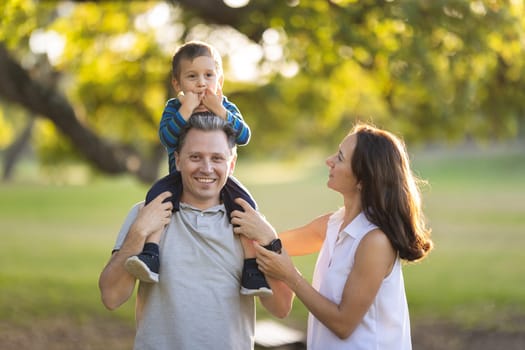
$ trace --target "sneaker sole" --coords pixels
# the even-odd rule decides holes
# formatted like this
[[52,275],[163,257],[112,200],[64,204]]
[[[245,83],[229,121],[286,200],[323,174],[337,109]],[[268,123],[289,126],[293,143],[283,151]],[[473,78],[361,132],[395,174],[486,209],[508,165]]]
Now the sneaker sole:
[[273,291],[271,289],[263,287],[264,288],[254,289],[248,289],[244,287],[241,287],[240,292],[242,295],[251,296],[271,296],[273,295]]
[[138,279],[143,282],[152,283],[158,283],[159,279],[159,274],[154,272],[150,271],[146,264],[140,260],[137,256],[133,256],[128,258],[125,263],[125,267],[127,271]]

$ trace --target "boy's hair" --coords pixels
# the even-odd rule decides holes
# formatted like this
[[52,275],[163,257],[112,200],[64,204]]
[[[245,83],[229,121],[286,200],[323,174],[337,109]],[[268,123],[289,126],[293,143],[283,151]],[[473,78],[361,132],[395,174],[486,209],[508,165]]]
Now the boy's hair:
[[175,151],[179,154],[185,142],[185,140],[189,130],[194,129],[205,131],[211,131],[222,130],[226,134],[228,146],[234,156],[236,153],[236,138],[235,131],[231,125],[223,119],[210,112],[199,112],[192,114],[187,123],[181,130],[178,143]]
[[172,74],[173,78],[179,80],[180,74],[181,60],[188,60],[193,61],[196,57],[206,56],[211,58],[214,60],[218,75],[222,76],[223,72],[222,65],[222,59],[218,51],[212,46],[204,42],[198,41],[189,41],[178,48],[172,59]]

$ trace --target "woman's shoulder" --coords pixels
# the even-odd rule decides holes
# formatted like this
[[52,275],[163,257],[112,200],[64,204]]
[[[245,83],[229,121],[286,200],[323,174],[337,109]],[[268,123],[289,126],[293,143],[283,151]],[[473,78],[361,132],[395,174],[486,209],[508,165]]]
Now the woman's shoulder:
[[376,254],[380,252],[389,253],[395,256],[395,250],[390,241],[387,235],[380,229],[376,227],[371,230],[365,234],[361,240],[359,248],[362,250],[373,252]]

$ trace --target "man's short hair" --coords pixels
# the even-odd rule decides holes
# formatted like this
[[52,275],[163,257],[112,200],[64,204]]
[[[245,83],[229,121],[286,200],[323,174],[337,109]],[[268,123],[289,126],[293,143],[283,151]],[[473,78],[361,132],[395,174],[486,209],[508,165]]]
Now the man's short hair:
[[198,112],[191,115],[187,123],[181,130],[179,138],[179,141],[175,150],[178,154],[180,152],[185,142],[189,130],[194,129],[205,131],[223,130],[226,135],[228,145],[234,156],[236,153],[236,133],[232,126],[225,120],[210,112]]

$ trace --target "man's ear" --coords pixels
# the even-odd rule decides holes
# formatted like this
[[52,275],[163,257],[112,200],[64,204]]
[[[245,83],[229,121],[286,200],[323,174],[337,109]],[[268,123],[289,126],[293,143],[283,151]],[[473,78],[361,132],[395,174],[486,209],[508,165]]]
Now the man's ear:
[[237,157],[237,155],[234,155],[231,162],[229,172],[229,176],[233,175],[236,163]]
[[175,151],[174,150],[174,155],[176,164],[176,168],[179,172],[180,171],[179,160],[180,159],[179,154]]

